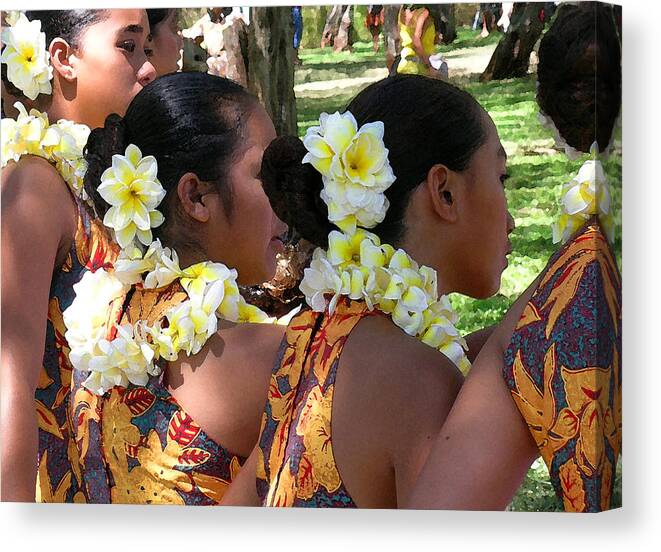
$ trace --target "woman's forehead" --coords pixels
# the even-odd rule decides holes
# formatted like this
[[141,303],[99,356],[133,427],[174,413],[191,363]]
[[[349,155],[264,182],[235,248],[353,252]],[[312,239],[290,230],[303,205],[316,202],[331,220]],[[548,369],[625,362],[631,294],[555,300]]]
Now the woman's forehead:
[[90,28],[95,27],[100,30],[117,34],[126,33],[130,34],[143,35],[149,33],[149,25],[145,9],[107,9],[107,16]]

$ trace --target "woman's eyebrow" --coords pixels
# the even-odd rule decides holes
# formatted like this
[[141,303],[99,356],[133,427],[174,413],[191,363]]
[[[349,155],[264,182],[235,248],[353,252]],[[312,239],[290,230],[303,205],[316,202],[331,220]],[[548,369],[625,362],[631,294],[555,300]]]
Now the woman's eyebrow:
[[121,32],[126,32],[142,34],[144,32],[144,28],[142,25],[136,24],[130,24],[119,31]]
[[507,155],[502,144],[501,144],[497,152],[498,156],[504,158],[505,160],[507,159]]

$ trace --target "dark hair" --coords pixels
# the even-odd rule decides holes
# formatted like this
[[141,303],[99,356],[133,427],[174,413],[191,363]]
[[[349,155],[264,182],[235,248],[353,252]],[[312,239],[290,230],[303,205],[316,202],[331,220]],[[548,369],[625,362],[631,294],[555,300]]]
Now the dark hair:
[[[246,121],[258,101],[239,85],[231,80],[199,72],[185,72],[166,75],[150,83],[137,94],[130,104],[123,118],[116,114],[108,115],[103,128],[94,129],[89,136],[85,153],[88,168],[85,177],[85,189],[93,201],[97,214],[102,217],[109,207],[97,191],[103,171],[112,165],[112,154],[124,154],[127,144],[135,144],[144,156],[153,154],[158,164],[158,178],[166,191],[166,197],[158,208],[165,217],[165,223],[155,231],[155,237],[161,237],[166,245],[173,247],[186,246],[197,247],[196,241],[184,227],[186,218],[181,216],[181,206],[176,193],[171,193],[186,172],[195,173],[201,181],[211,183],[221,196],[227,213],[231,214],[231,187],[227,177],[231,162],[241,151]],[[170,232],[173,220],[178,221],[177,236]]]
[[161,23],[167,19],[171,12],[175,11],[175,8],[168,8],[164,9],[146,9],[148,19],[150,27],[150,31],[151,35],[156,35],[156,27]]
[[[468,167],[475,151],[484,143],[486,136],[481,106],[470,94],[444,81],[417,75],[395,75],[368,86],[351,101],[347,108],[355,117],[359,126],[369,122],[380,121],[384,123],[384,142],[389,151],[388,155],[396,180],[385,193],[390,203],[385,219],[371,231],[390,244],[397,245],[405,235],[404,218],[411,194],[426,178],[429,171],[435,164],[443,164],[455,171],[463,171]],[[321,175],[308,164],[300,164],[306,150],[299,138],[282,137],[275,140],[265,151],[262,164],[262,176],[265,190],[277,215],[310,242],[326,247],[328,231],[334,227],[327,219],[328,215],[326,206],[319,197],[322,186]]]
[[[108,17],[108,10],[30,10],[24,12],[29,21],[37,20],[41,21],[41,31],[45,33],[46,42],[47,49],[54,38],[62,38],[70,45],[76,49],[79,45],[79,37],[87,27],[103,20]],[[21,90],[14,86],[7,78],[6,67],[3,62],[1,73],[2,80],[8,92],[14,96],[21,98],[25,97]]]
[[562,136],[570,146],[584,152],[588,152],[592,143],[596,140],[600,150],[605,149],[610,141],[614,124],[621,109],[621,49],[612,8],[604,4],[591,2],[578,5],[560,5],[554,21],[540,43],[539,52],[537,100],[542,110],[551,118]]

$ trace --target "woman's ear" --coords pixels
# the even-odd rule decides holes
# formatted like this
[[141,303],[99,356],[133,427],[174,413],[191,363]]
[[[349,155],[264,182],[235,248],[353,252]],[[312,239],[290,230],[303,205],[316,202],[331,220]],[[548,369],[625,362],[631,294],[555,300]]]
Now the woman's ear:
[[204,223],[208,221],[210,217],[210,210],[204,202],[204,196],[209,194],[208,189],[208,185],[202,183],[195,174],[190,172],[183,174],[177,185],[177,195],[186,214],[196,221]]
[[457,208],[457,187],[459,183],[458,174],[440,163],[432,167],[429,171],[424,185],[430,200],[430,205],[435,214],[447,222],[456,222],[458,213]]
[[61,38],[54,38],[49,47],[50,62],[54,69],[61,77],[70,82],[76,81],[77,76],[75,58],[73,49],[66,41]]

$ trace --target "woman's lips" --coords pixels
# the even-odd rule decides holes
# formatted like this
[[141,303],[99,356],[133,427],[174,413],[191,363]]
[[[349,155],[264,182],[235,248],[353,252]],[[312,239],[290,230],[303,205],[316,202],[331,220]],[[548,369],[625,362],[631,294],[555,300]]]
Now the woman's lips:
[[276,236],[271,239],[271,243],[276,251],[279,252],[283,252],[284,250],[284,243],[280,236]]

